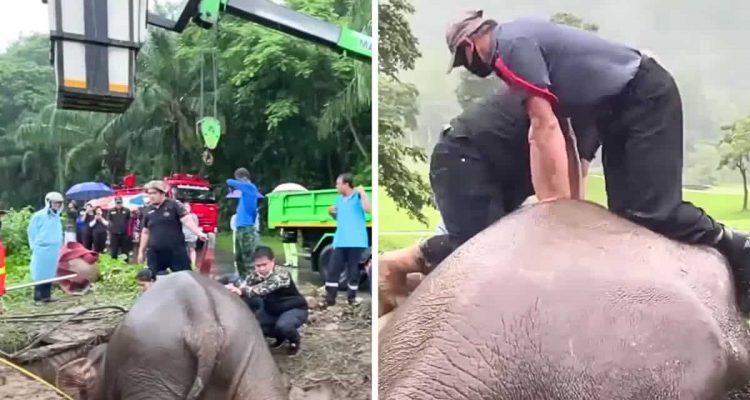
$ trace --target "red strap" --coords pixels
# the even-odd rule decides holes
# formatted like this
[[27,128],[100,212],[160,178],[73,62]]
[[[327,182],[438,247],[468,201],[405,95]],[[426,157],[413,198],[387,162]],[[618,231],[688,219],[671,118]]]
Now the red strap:
[[553,106],[558,104],[558,98],[550,91],[527,81],[510,70],[499,55],[495,63],[496,72],[500,75],[501,78],[505,78],[508,83],[519,87],[528,93],[532,95],[538,96],[543,98],[550,102]]

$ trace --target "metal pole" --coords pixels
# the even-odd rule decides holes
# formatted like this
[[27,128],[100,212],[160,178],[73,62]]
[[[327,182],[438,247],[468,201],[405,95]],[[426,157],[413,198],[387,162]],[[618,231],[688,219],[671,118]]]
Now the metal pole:
[[11,286],[6,288],[6,291],[10,291],[12,290],[25,288],[42,284],[51,283],[68,279],[74,278],[78,276],[78,274],[70,274],[65,276],[52,278],[44,280],[33,282],[22,284]]

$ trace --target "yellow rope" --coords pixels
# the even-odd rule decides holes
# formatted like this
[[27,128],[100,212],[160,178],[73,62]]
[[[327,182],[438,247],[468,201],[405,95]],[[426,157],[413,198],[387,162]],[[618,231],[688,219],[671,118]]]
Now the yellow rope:
[[75,400],[63,392],[40,377],[23,368],[12,363],[4,358],[0,357],[0,362],[9,366],[12,368],[17,370],[27,376],[43,384],[53,390],[67,400]]

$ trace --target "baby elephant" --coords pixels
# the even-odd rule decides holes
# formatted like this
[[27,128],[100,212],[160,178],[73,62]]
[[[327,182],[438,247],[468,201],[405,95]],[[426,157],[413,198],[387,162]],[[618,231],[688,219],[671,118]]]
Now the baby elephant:
[[159,399],[224,400],[236,399],[259,400],[288,400],[288,394],[279,371],[265,341],[259,325],[244,303],[215,281],[190,271],[181,271],[161,278],[140,297],[113,334],[105,351],[69,362],[60,368],[56,381],[62,390],[79,400]]
[[536,205],[510,215],[466,242],[422,281],[404,304],[397,308],[379,336],[379,377],[380,399],[397,400],[724,400],[732,390],[747,383],[750,377],[748,328],[741,319],[734,301],[733,286],[726,261],[715,251],[674,242],[616,216],[596,204],[574,201],[558,201]]

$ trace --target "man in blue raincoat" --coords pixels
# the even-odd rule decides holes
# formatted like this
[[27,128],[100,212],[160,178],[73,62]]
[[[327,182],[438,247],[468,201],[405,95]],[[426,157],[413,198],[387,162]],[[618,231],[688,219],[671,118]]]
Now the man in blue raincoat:
[[[55,277],[58,263],[59,253],[63,244],[63,227],[60,214],[63,203],[63,196],[56,192],[50,192],[45,197],[45,207],[33,214],[28,227],[28,240],[32,252],[31,261],[31,274],[33,282],[51,279]],[[35,285],[34,298],[37,305],[53,301],[51,297],[52,283]]]

